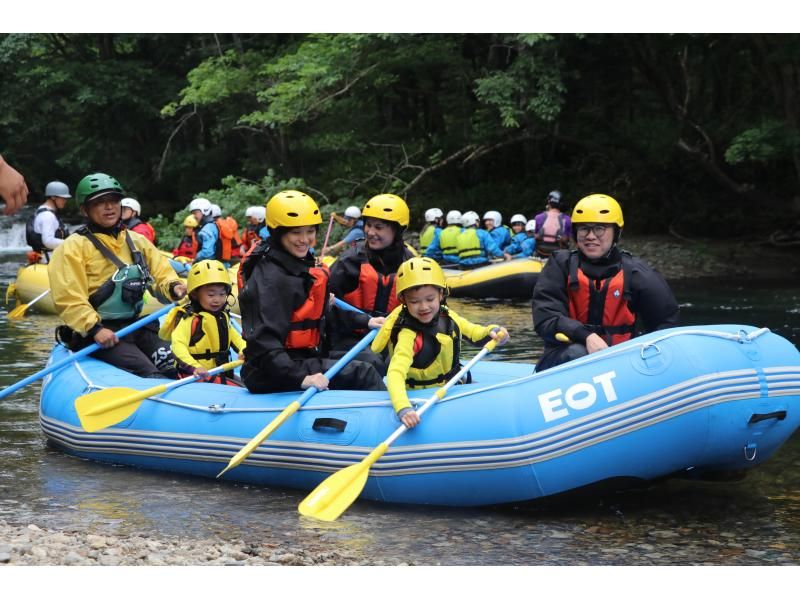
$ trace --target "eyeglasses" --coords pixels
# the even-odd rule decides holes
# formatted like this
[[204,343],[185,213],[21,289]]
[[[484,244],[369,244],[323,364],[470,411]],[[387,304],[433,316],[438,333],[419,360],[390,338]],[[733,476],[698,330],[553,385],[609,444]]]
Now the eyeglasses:
[[596,238],[602,238],[609,227],[604,224],[597,224],[595,225],[578,225],[576,228],[576,232],[578,237],[587,237],[591,230]]

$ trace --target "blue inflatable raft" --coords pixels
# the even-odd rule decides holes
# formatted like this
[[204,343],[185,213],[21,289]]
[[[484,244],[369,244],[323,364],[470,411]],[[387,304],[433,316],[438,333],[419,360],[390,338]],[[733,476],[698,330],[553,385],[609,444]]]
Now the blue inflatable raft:
[[[740,471],[756,466],[777,450],[800,426],[800,354],[790,342],[766,329],[729,325],[670,329],[645,336],[536,375],[529,364],[483,361],[473,369],[474,383],[455,387],[425,415],[420,426],[404,434],[372,468],[361,498],[400,503],[470,506],[526,501],[620,478],[654,479],[673,474]],[[49,441],[69,453],[97,461],[211,477],[217,476],[231,457],[291,402],[298,394],[253,395],[244,389],[192,382],[144,402],[130,418],[112,427],[88,434],[81,428],[73,405],[77,396],[106,387],[149,388],[154,384],[90,358],[55,372],[44,380],[40,408],[40,423]],[[329,391],[317,394],[239,466],[226,473],[225,479],[255,484],[310,489],[338,469],[358,462],[399,426],[385,392]],[[66,358],[65,348],[55,347],[50,361]],[[420,403],[431,395],[431,390],[410,392]]]

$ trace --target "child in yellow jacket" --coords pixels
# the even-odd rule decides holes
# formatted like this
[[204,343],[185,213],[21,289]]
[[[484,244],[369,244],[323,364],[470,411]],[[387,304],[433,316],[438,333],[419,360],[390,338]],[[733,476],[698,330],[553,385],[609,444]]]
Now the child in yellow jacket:
[[170,310],[158,334],[163,340],[171,340],[171,347],[176,359],[176,366],[181,376],[199,375],[201,379],[219,383],[232,383],[232,374],[226,373],[224,378],[220,375],[209,379],[208,370],[229,362],[231,347],[239,354],[239,359],[243,359],[243,351],[246,344],[240,333],[231,325],[228,300],[231,290],[230,277],[223,264],[215,260],[204,260],[194,264],[189,271],[187,288],[190,303]]
[[508,340],[506,329],[496,325],[481,326],[470,322],[445,306],[447,291],[444,273],[438,263],[430,258],[414,257],[402,263],[396,275],[396,294],[401,304],[391,312],[371,346],[372,350],[378,353],[388,347],[390,358],[386,379],[391,401],[400,420],[409,428],[415,427],[420,421],[407,396],[407,388],[415,389],[442,386],[462,368],[459,362],[461,339],[462,335],[475,344],[483,344],[489,340],[498,338],[501,332],[505,335],[500,345]]

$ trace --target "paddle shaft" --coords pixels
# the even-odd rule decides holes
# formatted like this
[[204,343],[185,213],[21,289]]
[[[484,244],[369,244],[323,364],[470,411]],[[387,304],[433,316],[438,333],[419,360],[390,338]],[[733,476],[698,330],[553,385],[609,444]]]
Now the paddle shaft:
[[[421,408],[417,410],[417,414],[421,416],[445,395],[450,388],[459,382],[476,363],[495,348],[497,342],[493,340],[482,349],[452,378],[442,387],[435,392],[433,396],[424,403]],[[405,425],[400,425],[393,434],[388,437],[384,444],[388,447],[408,429]]]
[[51,289],[48,288],[48,289],[43,292],[32,300],[27,304],[27,308],[34,304],[42,298],[50,293]]
[[[198,374],[188,377],[140,391],[128,396],[107,403],[103,405],[98,405],[95,409],[87,411],[86,415],[90,416],[102,413],[123,407],[129,404],[134,403],[183,385],[194,382],[199,379]],[[208,375],[213,376],[239,366],[244,362],[240,360],[236,360],[208,370]]]
[[[228,464],[217,476],[218,478],[244,461],[265,440],[292,415],[297,411],[319,390],[313,386],[304,391],[300,397],[291,403],[230,459]],[[375,329],[370,332],[353,347],[330,368],[324,374],[325,378],[331,379],[371,342],[379,330]]]
[[332,228],[334,220],[334,214],[332,213],[330,217],[329,224],[327,229],[326,236],[324,242],[323,247],[320,253],[320,258],[323,257],[327,248],[328,242]]
[[[62,360],[47,367],[42,370],[23,379],[15,383],[0,391],[0,399],[2,399],[23,387],[79,359],[88,355],[101,348],[96,342]],[[165,314],[176,305],[175,302],[165,306],[161,309],[123,328],[115,333],[118,339],[144,326]]]

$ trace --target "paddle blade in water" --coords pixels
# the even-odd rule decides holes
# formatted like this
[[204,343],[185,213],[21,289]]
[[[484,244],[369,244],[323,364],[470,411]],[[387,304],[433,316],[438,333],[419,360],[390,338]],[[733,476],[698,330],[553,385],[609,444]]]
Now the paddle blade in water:
[[75,402],[75,408],[83,428],[90,433],[116,424],[130,417],[138,408],[142,400],[125,400],[143,393],[134,389],[119,387],[113,387],[94,392],[80,397]]
[[331,475],[321,483],[300,503],[298,510],[302,515],[324,521],[334,521],[357,499],[367,481],[371,465],[383,455],[388,448],[387,444],[381,443],[370,455],[361,462],[345,468]]

